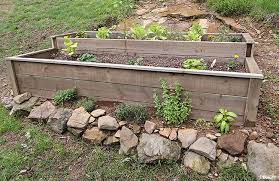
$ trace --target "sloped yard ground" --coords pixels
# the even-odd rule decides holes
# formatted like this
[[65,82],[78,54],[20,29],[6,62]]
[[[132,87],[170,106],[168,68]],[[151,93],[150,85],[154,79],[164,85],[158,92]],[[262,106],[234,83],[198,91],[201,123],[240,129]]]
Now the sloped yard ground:
[[[211,18],[209,31],[216,32],[220,24],[227,24],[235,31],[248,31],[258,43],[256,47],[255,59],[265,75],[258,117],[259,121],[256,128],[251,129],[259,134],[258,142],[272,142],[277,145],[279,144],[279,112],[279,49],[274,40],[271,29],[264,23],[253,23],[249,17],[234,18],[236,23],[232,23],[232,19],[227,19],[217,16],[210,16],[211,12],[204,6],[185,1],[178,1],[182,4],[170,2],[157,3],[153,1],[140,4],[136,13],[130,15],[134,4],[127,1],[119,4],[119,1],[107,0],[99,5],[100,1],[75,1],[69,6],[67,2],[37,1],[23,1],[17,0],[12,1],[6,0],[0,3],[0,34],[1,38],[0,53],[0,58],[17,54],[50,46],[48,37],[53,34],[62,33],[67,31],[92,29],[104,25],[110,26],[119,22],[118,29],[124,29],[130,26],[135,20],[147,25],[155,21],[176,29],[186,30],[190,25],[186,19],[193,19],[195,14],[200,13],[198,19]],[[93,146],[73,137],[69,134],[61,135],[53,133],[46,127],[23,120],[11,118],[2,106],[0,109],[0,175],[3,180],[22,180],[26,179],[37,180],[41,178],[48,180],[168,180],[216,180],[220,179],[229,180],[241,178],[245,180],[254,180],[250,174],[238,168],[231,168],[224,170],[218,175],[201,176],[195,173],[186,171],[179,163],[171,162],[161,162],[151,165],[139,164],[134,157],[126,157],[118,154],[118,148]],[[0,68],[0,98],[11,94],[9,85],[5,71],[5,66],[2,61]],[[130,14],[128,20],[120,21]],[[165,9],[166,5],[172,8]],[[31,37],[31,41],[25,41]]]

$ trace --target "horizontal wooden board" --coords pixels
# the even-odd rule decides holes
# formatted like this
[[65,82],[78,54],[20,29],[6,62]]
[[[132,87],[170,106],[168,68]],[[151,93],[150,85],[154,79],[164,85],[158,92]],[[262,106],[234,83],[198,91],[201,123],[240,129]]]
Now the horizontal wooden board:
[[[206,120],[207,121],[212,121],[213,118],[216,113],[216,111],[210,111],[195,109],[193,107],[190,117],[192,119],[197,119],[202,118]],[[34,89],[28,88],[22,88],[21,91],[25,92],[29,92],[34,96],[42,97],[51,99],[54,96],[55,92],[51,91]],[[113,101],[129,103],[139,103],[125,100],[119,100],[102,97],[94,96],[93,98],[97,99],[95,100],[109,101]],[[239,115],[237,119],[237,124],[241,124],[242,121],[243,123],[243,115]],[[147,105],[149,105],[148,103]]]
[[15,61],[14,64],[16,74],[25,75],[30,75],[46,77],[69,78],[69,79],[80,80],[98,81],[100,82],[133,85],[143,86],[155,88],[160,88],[160,79],[164,79],[171,83],[178,82],[184,87],[186,91],[207,93],[227,95],[239,96],[246,97],[249,83],[249,79],[241,78],[210,76],[202,75],[180,74],[160,72],[145,71],[107,68],[90,67],[82,66],[67,65],[53,64],[48,64],[28,62],[19,62]]
[[[94,97],[94,96],[107,98],[112,99],[129,101],[136,102],[141,102],[149,104],[153,104],[153,98],[154,88],[123,84],[108,83],[91,81],[78,80],[59,78],[46,77],[34,76],[18,75],[18,82],[21,88],[28,88],[46,90],[52,91],[56,92],[56,91],[70,88],[77,87],[80,95],[90,97]],[[246,103],[246,97],[230,96],[216,94],[212,94],[197,92],[190,92],[190,96],[192,100],[192,105],[194,109],[204,110],[211,111],[215,111],[222,107],[226,108],[235,112],[240,115],[243,115]]]

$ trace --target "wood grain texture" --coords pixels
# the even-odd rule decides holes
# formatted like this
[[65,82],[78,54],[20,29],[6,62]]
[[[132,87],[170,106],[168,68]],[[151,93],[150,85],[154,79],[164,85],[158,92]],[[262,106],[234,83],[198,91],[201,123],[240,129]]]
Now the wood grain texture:
[[11,60],[6,60],[6,64],[9,78],[11,87],[12,87],[14,97],[15,96],[16,96],[20,94],[20,90],[19,90],[17,78],[15,72],[14,66],[14,62]]
[[121,69],[101,68],[95,67],[75,66],[67,65],[45,64],[41,63],[21,62],[15,62],[15,69],[17,74],[24,75],[30,75],[48,77],[59,77],[67,79],[83,80],[96,81],[108,83],[114,83],[121,84],[142,86],[156,88],[160,88],[160,80],[163,79],[167,80],[170,83],[179,82],[187,91],[196,92],[201,92],[216,94],[239,96],[246,97],[248,89],[249,79],[245,79],[225,77],[210,76],[200,75],[191,75],[167,73],[162,72],[140,71],[129,70]]
[[[92,81],[77,80],[60,78],[34,76],[18,75],[18,79],[20,88],[28,88],[45,90],[52,91],[56,92],[56,91],[70,88],[77,87],[78,91],[81,96],[86,96],[90,97],[94,96],[106,98],[111,99],[122,100],[134,102],[140,102],[148,104],[153,104],[153,98],[154,88],[135,85],[108,83]],[[232,110],[240,115],[244,115],[244,111],[246,103],[246,98],[244,97],[223,95],[217,94],[212,94],[200,92],[189,92],[190,96],[192,99],[192,105],[194,109],[204,110],[211,111],[215,111],[222,107]]]
[[259,68],[254,58],[252,57],[247,57],[245,63],[246,69],[251,73],[258,74],[262,75],[262,79],[261,77],[262,80],[264,78],[262,74],[262,72]]

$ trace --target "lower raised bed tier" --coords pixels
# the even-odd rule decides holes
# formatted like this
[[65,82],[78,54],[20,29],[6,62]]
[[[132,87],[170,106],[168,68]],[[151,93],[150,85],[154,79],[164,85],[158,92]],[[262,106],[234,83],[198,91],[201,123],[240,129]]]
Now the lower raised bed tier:
[[134,102],[152,105],[154,89],[160,88],[160,79],[164,79],[173,84],[176,80],[184,87],[185,91],[190,93],[192,101],[192,111],[191,118],[195,119],[202,118],[207,120],[211,120],[219,108],[225,108],[238,114],[239,123],[245,123],[247,125],[253,125],[256,120],[258,101],[259,103],[260,88],[263,76],[254,59],[251,57],[245,59],[245,65],[247,73],[226,72],[218,71],[196,70],[188,70],[175,68],[171,68],[140,66],[118,64],[96,63],[48,59],[58,50],[52,48],[18,56],[6,58],[12,87],[15,95],[28,91],[35,96],[47,98],[52,98],[56,91],[70,88],[77,87],[79,96],[93,97],[98,100],[105,100],[121,102]]

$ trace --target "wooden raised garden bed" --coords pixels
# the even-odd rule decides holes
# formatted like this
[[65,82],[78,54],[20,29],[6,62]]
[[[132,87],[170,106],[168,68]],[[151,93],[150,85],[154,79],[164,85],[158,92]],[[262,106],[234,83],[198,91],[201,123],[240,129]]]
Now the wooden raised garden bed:
[[[234,112],[239,115],[238,120],[247,125],[252,125],[255,123],[260,92],[260,88],[263,76],[256,63],[253,57],[245,57],[249,48],[247,42],[233,43],[162,41],[148,41],[116,39],[112,40],[100,40],[92,38],[80,39],[72,39],[79,43],[78,52],[105,53],[103,52],[118,53],[134,53],[145,56],[155,55],[172,56],[194,56],[202,58],[213,58],[224,61],[235,54],[239,54],[245,66],[246,73],[220,71],[198,70],[193,70],[177,68],[146,66],[140,66],[120,64],[99,63],[51,59],[52,55],[58,52],[63,46],[63,39],[58,36],[53,38],[53,48],[7,58],[7,62],[11,83],[15,95],[28,91],[35,96],[47,98],[52,98],[56,91],[70,88],[77,87],[79,96],[95,97],[95,99],[122,102],[133,102],[146,104],[150,105],[153,104],[153,97],[154,89],[160,88],[160,79],[164,79],[171,83],[178,81],[190,95],[192,100],[192,109],[191,118],[195,119],[202,118],[207,120],[211,120],[218,109],[222,107]],[[248,37],[244,33],[243,38]],[[252,48],[250,52],[252,55]]]

